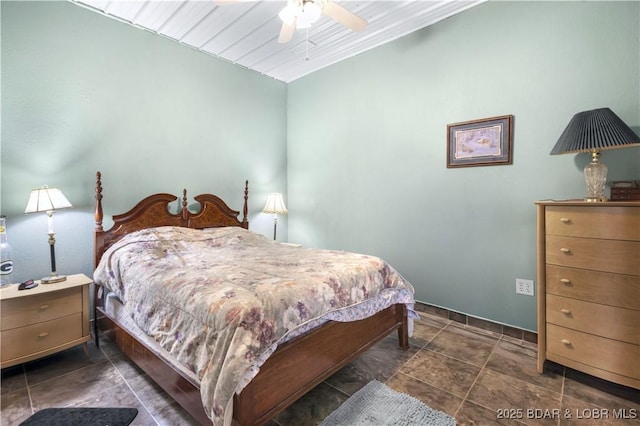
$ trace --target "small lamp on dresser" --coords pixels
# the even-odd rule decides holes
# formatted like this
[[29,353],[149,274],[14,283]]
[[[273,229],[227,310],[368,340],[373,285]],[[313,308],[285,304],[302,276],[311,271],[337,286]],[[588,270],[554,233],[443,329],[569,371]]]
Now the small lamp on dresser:
[[268,195],[267,201],[263,209],[263,213],[272,214],[274,215],[274,240],[276,240],[277,216],[279,214],[287,214],[288,212],[283,199],[283,195],[280,193],[272,193]]
[[32,190],[27,206],[25,210],[25,214],[37,212],[46,212],[48,219],[48,232],[50,249],[51,267],[51,273],[49,277],[42,278],[41,283],[46,284],[59,282],[67,280],[65,275],[58,275],[56,268],[55,253],[55,233],[53,227],[53,211],[60,209],[72,207],[71,203],[67,199],[59,189],[55,188],[50,188],[46,185],[39,188]]
[[640,137],[628,126],[609,108],[600,108],[575,114],[550,153],[551,155],[568,153],[591,152],[592,160],[584,169],[584,176],[587,189],[587,195],[584,201],[591,202],[608,201],[605,192],[605,187],[608,169],[599,159],[601,150],[621,148],[640,145]]

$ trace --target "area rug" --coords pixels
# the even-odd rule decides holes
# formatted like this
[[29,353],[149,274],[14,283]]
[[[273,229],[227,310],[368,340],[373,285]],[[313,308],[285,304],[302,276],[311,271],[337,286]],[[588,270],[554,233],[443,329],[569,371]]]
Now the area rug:
[[139,411],[134,408],[46,408],[38,411],[21,424],[20,426],[98,426],[127,426],[133,421]]
[[431,408],[412,396],[398,392],[379,382],[374,380],[356,392],[336,410],[323,421],[319,426],[369,426],[373,425],[380,426],[398,425],[409,426],[456,426],[456,419],[444,413]]

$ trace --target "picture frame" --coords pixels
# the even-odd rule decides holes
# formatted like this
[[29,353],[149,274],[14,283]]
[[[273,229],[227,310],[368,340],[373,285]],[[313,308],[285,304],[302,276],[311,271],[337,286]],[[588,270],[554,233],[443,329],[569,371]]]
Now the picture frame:
[[513,126],[513,115],[499,116],[451,124],[447,125],[447,168],[512,164]]

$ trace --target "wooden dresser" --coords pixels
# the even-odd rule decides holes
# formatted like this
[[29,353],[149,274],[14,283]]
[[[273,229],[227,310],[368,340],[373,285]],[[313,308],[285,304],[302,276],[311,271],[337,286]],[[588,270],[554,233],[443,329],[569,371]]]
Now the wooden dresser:
[[640,202],[608,202],[604,203],[570,202],[542,202],[537,202],[538,343],[538,371],[542,373],[545,360],[550,360],[574,369],[617,383],[640,389]]
[[63,282],[48,284],[40,284],[35,288],[27,290],[18,290],[18,284],[13,284],[0,290],[0,340],[1,352],[0,367],[3,368],[33,360],[81,344],[86,344],[90,338],[89,323],[89,286],[92,280],[82,274],[68,276]]

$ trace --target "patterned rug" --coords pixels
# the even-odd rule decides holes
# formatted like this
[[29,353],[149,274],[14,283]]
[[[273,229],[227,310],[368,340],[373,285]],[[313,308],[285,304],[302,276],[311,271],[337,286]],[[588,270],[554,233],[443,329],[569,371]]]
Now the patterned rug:
[[134,408],[46,408],[38,411],[21,424],[20,426],[68,426],[72,425],[91,426],[127,426],[133,421],[139,411]]
[[374,380],[355,393],[336,410],[323,421],[319,426],[368,426],[375,425],[379,426],[400,425],[413,426],[417,425],[426,426],[456,426],[456,419],[442,412],[432,409],[414,397],[394,390],[379,382]]

